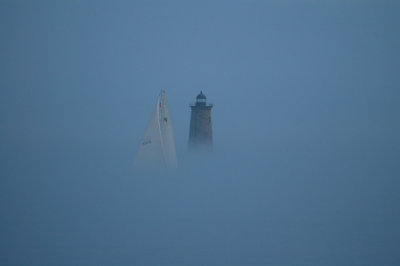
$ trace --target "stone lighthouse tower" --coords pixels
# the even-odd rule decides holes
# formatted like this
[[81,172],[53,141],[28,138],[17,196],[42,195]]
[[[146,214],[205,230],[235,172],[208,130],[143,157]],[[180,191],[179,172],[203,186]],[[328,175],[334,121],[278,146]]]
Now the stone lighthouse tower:
[[191,119],[190,123],[189,144],[189,148],[212,148],[212,131],[211,110],[213,105],[206,102],[206,96],[201,92],[196,98],[196,102],[191,106]]

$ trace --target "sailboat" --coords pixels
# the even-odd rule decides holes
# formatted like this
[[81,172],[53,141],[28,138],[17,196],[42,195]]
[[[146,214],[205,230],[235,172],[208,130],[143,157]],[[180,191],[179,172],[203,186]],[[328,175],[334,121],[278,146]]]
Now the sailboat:
[[152,115],[140,144],[134,160],[134,168],[159,169],[165,168],[170,169],[177,168],[177,162],[175,144],[173,134],[173,129],[164,88],[157,98],[156,104]]

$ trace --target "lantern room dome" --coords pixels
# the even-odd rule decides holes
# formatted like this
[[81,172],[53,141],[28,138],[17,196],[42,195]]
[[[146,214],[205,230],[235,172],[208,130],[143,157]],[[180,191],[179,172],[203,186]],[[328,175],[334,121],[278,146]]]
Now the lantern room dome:
[[189,106],[193,107],[208,108],[212,108],[213,105],[209,103],[207,103],[207,100],[205,95],[201,90],[197,97],[196,96],[196,101]]
[[197,95],[196,99],[204,99],[205,101],[206,97],[203,93],[202,90],[199,95]]

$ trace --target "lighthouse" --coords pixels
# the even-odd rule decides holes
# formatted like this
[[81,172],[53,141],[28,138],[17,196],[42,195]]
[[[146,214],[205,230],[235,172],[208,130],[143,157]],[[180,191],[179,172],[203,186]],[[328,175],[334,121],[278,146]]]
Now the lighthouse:
[[207,103],[206,98],[202,91],[197,95],[195,104],[190,105],[191,109],[190,134],[189,132],[189,149],[198,148],[212,148],[212,127],[211,110],[214,105]]

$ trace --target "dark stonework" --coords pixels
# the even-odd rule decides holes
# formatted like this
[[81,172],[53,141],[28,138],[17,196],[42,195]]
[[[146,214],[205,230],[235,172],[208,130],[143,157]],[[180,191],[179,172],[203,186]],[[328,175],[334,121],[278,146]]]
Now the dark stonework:
[[213,106],[211,104],[207,104],[205,95],[201,92],[197,97],[195,104],[190,106],[191,108],[191,117],[189,139],[189,148],[212,148],[212,127],[211,110]]

